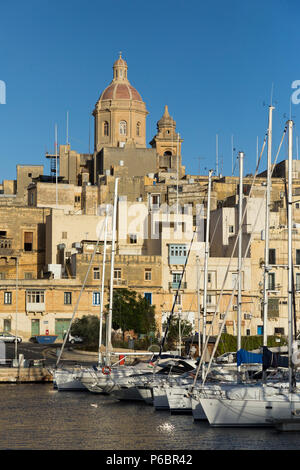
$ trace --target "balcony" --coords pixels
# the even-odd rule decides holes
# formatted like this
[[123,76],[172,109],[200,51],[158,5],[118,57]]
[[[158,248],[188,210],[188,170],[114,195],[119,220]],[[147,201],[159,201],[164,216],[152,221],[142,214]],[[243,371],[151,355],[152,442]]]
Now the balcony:
[[187,282],[181,282],[181,286],[180,283],[180,282],[169,282],[169,289],[177,290],[179,287],[180,284],[180,289],[186,289],[187,287]]
[[34,312],[32,313],[41,312],[45,312],[45,303],[39,302],[27,302],[26,307],[26,311],[29,312]]
[[9,238],[0,238],[0,255],[12,255],[13,253],[12,245],[13,243],[13,239]]
[[114,279],[113,282],[114,286],[127,286],[128,283],[127,280],[121,279]]

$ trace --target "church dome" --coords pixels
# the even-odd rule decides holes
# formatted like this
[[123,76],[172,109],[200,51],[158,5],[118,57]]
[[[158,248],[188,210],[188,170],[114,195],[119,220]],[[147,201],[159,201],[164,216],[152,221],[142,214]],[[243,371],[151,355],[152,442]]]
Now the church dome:
[[126,61],[122,58],[120,53],[119,58],[115,62],[113,66],[113,79],[109,86],[104,90],[100,97],[99,101],[110,100],[133,100],[143,102],[141,95],[138,92],[130,83],[127,78],[127,71],[128,67]]
[[111,100],[113,99],[118,100],[123,99],[130,100],[143,101],[140,95],[136,89],[128,83],[120,83],[114,82],[111,84],[105,89],[100,98],[100,101],[107,100]]

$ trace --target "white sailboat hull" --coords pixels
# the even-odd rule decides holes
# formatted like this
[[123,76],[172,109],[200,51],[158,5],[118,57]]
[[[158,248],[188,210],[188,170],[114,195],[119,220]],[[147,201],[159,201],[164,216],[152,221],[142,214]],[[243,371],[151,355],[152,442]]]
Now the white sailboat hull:
[[273,426],[275,421],[291,419],[299,419],[300,411],[300,394],[293,394],[286,393],[272,397],[266,397],[265,399],[243,400],[213,397],[203,397],[199,399],[202,407],[210,425],[217,427],[240,427]]
[[169,409],[169,405],[165,389],[163,387],[155,386],[153,388],[153,404],[156,410],[167,410]]
[[153,405],[153,398],[152,387],[142,386],[138,386],[137,389],[139,394],[146,404]]
[[166,393],[169,406],[171,413],[192,413],[192,405],[190,396],[188,394],[188,388],[180,386],[173,386],[166,389]]
[[86,390],[80,379],[88,373],[84,370],[78,369],[80,370],[71,370],[73,371],[65,370],[58,370],[54,371],[53,375],[54,387],[61,391],[82,391]]
[[193,419],[194,421],[201,420],[207,420],[207,418],[202,406],[199,400],[192,396],[191,397],[191,403]]

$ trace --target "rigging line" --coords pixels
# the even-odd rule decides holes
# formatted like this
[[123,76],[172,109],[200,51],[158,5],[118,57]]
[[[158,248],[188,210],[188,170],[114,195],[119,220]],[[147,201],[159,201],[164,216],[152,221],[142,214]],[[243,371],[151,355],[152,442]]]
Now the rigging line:
[[[216,315],[224,289],[225,283],[226,282],[234,252],[235,252],[236,246],[238,242],[239,233],[240,233],[244,220],[246,213],[246,205],[245,207],[241,223],[241,225],[239,228],[236,238],[235,243],[233,247],[232,252],[227,269],[225,275],[220,293],[218,302],[216,306],[215,315]],[[266,137],[268,136],[265,136],[260,158],[258,163],[254,177],[252,183],[249,193],[249,197],[251,197],[251,195],[254,185],[255,180],[257,176],[258,167],[263,153],[266,142]],[[209,334],[212,329],[212,325],[211,323]]]
[[[205,382],[211,366],[213,358],[218,347],[219,342],[221,337],[223,328],[224,328],[228,313],[230,309],[232,304],[233,298],[235,296],[235,292],[237,288],[238,281],[238,277],[236,277],[232,291],[229,301],[220,330],[211,355],[207,369],[203,378],[202,386]],[[241,268],[243,268],[244,262],[245,259],[247,255],[251,244],[253,231],[252,232],[248,242],[245,252],[245,256],[244,256],[241,264],[242,264]],[[266,191],[263,199],[262,197],[261,205],[259,210],[257,213],[254,225],[255,228],[258,218],[264,202],[266,198]],[[195,385],[196,379],[195,381],[194,379],[193,388]],[[197,377],[197,373],[195,377],[196,378]]]
[[187,254],[182,275],[180,278],[179,285],[177,289],[173,303],[172,309],[167,321],[167,323],[165,333],[160,346],[160,350],[158,356],[159,357],[161,356],[164,345],[169,328],[172,317],[174,313],[174,310],[181,285],[182,281],[186,268],[189,257],[194,239],[195,235],[197,231],[197,227],[195,227],[189,249],[188,254]]
[[74,309],[68,329],[64,339],[62,347],[60,348],[60,352],[55,367],[57,368],[58,365],[60,361],[64,348],[70,332],[72,324],[78,308],[81,297],[82,294],[86,284],[91,267],[98,247],[102,231],[100,229],[97,241],[92,255],[90,261],[81,289],[80,293],[75,306]]
[[234,174],[236,167],[236,166],[238,159],[238,154],[236,157],[234,166],[233,170],[233,174]]
[[[287,124],[284,129],[281,141],[273,164],[271,167],[271,177],[274,170],[276,162],[280,152],[283,141],[287,131]],[[206,374],[203,380],[203,385],[205,381],[211,365],[212,359],[214,355],[218,345],[218,341],[217,341],[213,352],[209,364]],[[192,390],[195,385],[201,366],[203,362],[203,355],[200,360],[194,382],[193,381]],[[245,256],[247,256],[252,238],[253,230],[250,236],[249,240],[242,263],[243,266]],[[221,332],[224,327],[228,312],[230,308],[227,307],[222,324],[220,331]],[[234,291],[236,290],[237,282],[237,278],[236,278],[232,294],[230,300],[229,306],[231,305],[233,297]],[[261,159],[264,148],[264,144],[263,147],[259,160],[254,178],[256,178],[256,174],[258,170],[259,163]],[[217,313],[217,309],[219,305],[218,301],[214,315],[213,321],[215,320]],[[257,214],[254,226],[256,225],[261,207]],[[254,180],[253,181],[249,194],[249,198],[252,191]],[[239,232],[243,224],[244,217],[243,216],[239,230]],[[205,350],[208,344],[209,336],[208,336],[205,346]],[[266,196],[266,190],[263,198],[262,202],[265,200]],[[223,292],[224,281],[223,283],[222,289],[220,296],[220,298]],[[210,328],[209,335],[210,335],[212,328],[213,322]],[[234,245],[232,253],[233,254],[235,250],[235,246]],[[228,271],[227,269],[225,276],[226,279]],[[233,256],[231,254],[230,263]],[[266,136],[264,142],[265,145]],[[236,239],[238,241],[238,235]]]
[[[294,316],[293,314],[294,326],[294,339],[296,342],[297,338],[297,330],[296,311],[296,305],[295,292],[294,273],[294,266],[292,261],[292,298],[293,308]],[[288,193],[287,182],[286,177],[284,181],[285,189],[286,211],[287,219],[288,221]]]
[[[218,300],[208,334],[206,340],[204,347],[204,351],[206,351],[208,346],[209,339],[212,333],[213,323],[217,316],[217,311],[219,307],[221,299],[223,295],[224,289],[232,259],[235,251],[241,229],[243,225],[244,220],[246,213],[246,205],[244,211],[235,242],[229,262],[227,268],[223,282]],[[263,153],[266,143],[267,137],[266,133],[265,136],[259,160],[258,160],[256,168],[251,187],[249,193],[250,198],[253,190],[255,179],[256,179],[259,166]],[[200,359],[192,388],[194,387],[201,367],[204,361],[205,354],[202,354]],[[225,320],[227,315],[225,314],[221,329],[225,326]],[[238,283],[236,278],[235,285]],[[249,240],[251,240],[251,236]],[[265,195],[266,197],[266,190]],[[286,128],[285,131],[286,133]],[[258,213],[257,216],[258,218]]]

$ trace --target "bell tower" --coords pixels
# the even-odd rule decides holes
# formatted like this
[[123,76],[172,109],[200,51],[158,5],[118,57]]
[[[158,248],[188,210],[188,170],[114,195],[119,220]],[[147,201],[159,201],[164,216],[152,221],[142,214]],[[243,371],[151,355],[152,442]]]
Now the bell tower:
[[176,132],[176,123],[169,113],[167,104],[165,106],[164,113],[161,119],[157,123],[157,133],[149,144],[155,149],[159,157],[159,165],[160,169],[172,169],[177,172],[177,165],[182,177],[184,173],[184,169],[181,164],[181,145],[183,141],[180,137],[179,133]]

